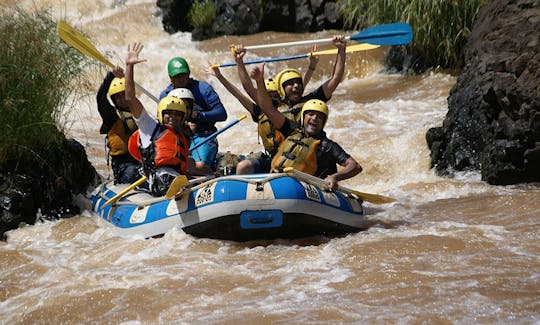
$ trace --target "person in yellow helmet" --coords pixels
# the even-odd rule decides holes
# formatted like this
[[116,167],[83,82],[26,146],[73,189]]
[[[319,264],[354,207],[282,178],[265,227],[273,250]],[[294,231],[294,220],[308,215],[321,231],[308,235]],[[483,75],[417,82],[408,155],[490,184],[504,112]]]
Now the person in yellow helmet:
[[[319,99],[310,99],[303,104],[300,116],[300,124],[295,120],[286,118],[284,114],[278,111],[273,107],[271,99],[267,91],[263,90],[264,84],[264,63],[252,69],[251,76],[257,83],[257,91],[258,103],[271,122],[286,138],[279,147],[271,166],[273,172],[279,172],[286,167],[292,167],[318,177],[325,179],[331,189],[337,189],[339,181],[353,177],[362,171],[360,164],[352,157],[337,143],[327,138],[324,128],[328,119],[329,113],[327,104]],[[337,171],[337,164],[343,166],[341,170]]]
[[[277,151],[278,146],[284,138],[279,131],[277,132],[266,116],[255,102],[256,102],[257,91],[253,85],[245,67],[243,60],[246,51],[242,44],[233,46],[233,53],[237,66],[240,79],[244,89],[249,97],[245,96],[242,92],[223,76],[217,65],[212,66],[206,71],[210,74],[215,76],[225,87],[232,94],[237,98],[250,114],[254,122],[258,124],[258,133],[264,148],[266,152],[259,152],[248,158],[239,162],[235,171],[237,174],[270,173],[270,167],[271,159]],[[280,102],[278,92],[278,86],[273,77],[265,79],[265,88],[272,98],[274,107],[279,106]],[[304,77],[304,84],[308,83],[317,65],[319,59],[318,56],[309,56],[309,66]],[[312,51],[317,51],[315,46]]]
[[139,55],[143,48],[142,43],[136,42],[128,46],[127,54],[125,59],[126,69],[125,77],[126,85],[125,95],[128,106],[139,128],[130,138],[129,149],[131,154],[142,162],[144,173],[148,180],[148,186],[151,194],[155,196],[163,196],[176,176],[185,175],[193,162],[189,158],[189,138],[184,135],[184,122],[187,117],[188,110],[183,99],[171,96],[167,96],[161,99],[158,105],[157,121],[148,114],[141,102],[135,95],[134,66],[139,63],[147,61],[144,59],[140,59]]
[[110,161],[113,172],[114,183],[132,183],[141,177],[139,170],[140,164],[128,153],[128,138],[138,129],[131,114],[125,98],[125,82],[123,69],[117,65],[110,71],[108,71],[103,81],[98,90],[96,97],[98,111],[102,119],[102,124],[100,128],[100,134],[106,134],[107,154],[107,165],[109,162],[108,156],[112,157]]
[[285,69],[278,73],[275,78],[278,89],[278,93],[283,104],[277,110],[287,113],[287,115],[295,117],[298,121],[298,115],[303,104],[310,99],[318,99],[324,102],[328,101],[343,78],[345,68],[346,50],[346,38],[342,35],[335,35],[332,40],[333,45],[338,49],[335,63],[332,74],[321,86],[307,95],[303,95],[306,85],[298,71],[294,69]]

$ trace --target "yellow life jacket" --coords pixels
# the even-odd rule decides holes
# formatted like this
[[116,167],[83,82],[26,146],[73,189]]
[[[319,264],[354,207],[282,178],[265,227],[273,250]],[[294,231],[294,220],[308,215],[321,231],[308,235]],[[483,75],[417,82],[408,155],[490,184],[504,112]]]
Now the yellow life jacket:
[[302,131],[296,131],[284,140],[280,146],[275,156],[272,160],[271,167],[272,172],[280,172],[287,167],[292,167],[295,169],[311,175],[314,175],[318,168],[317,161],[317,150],[321,140],[318,140],[312,137],[306,137]]
[[265,149],[270,156],[273,157],[277,151],[279,146],[285,138],[281,132],[275,129],[266,115],[267,114],[261,113],[258,118],[258,133],[262,141],[262,143]]
[[109,155],[114,156],[128,154],[128,143],[130,135],[136,130],[138,129],[136,124],[131,113],[117,110],[117,113],[119,117],[117,121],[113,125],[109,131],[107,135],[107,146],[109,149]]
[[281,103],[278,107],[277,109],[285,116],[285,118],[289,119],[298,123],[300,123],[300,113],[302,109],[302,107],[304,103],[299,103],[291,107],[289,105],[285,103]]

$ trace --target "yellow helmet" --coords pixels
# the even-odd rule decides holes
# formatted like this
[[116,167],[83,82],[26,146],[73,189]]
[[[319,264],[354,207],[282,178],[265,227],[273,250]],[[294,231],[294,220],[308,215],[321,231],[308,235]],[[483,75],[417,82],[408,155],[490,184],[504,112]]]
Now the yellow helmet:
[[167,96],[162,99],[161,100],[158,105],[158,112],[157,117],[159,122],[163,123],[163,111],[166,110],[172,110],[179,111],[184,113],[184,119],[187,112],[186,106],[183,100],[175,97],[169,96]]
[[300,78],[302,81],[302,77],[298,71],[294,69],[286,69],[282,71],[276,76],[277,89],[279,96],[280,94],[281,99],[285,99],[285,92],[282,84],[289,80],[294,79]]
[[324,127],[328,119],[329,113],[328,107],[326,103],[320,100],[316,99],[311,99],[306,102],[302,107],[301,114],[301,124],[303,127],[304,120],[304,116],[307,111],[317,111],[323,113],[326,117],[325,122],[324,120],[323,127]]
[[274,79],[270,78],[269,78],[265,80],[266,91],[267,90],[269,92],[273,91],[277,91],[278,89],[277,85]]
[[125,91],[125,78],[119,78],[115,77],[112,81],[109,87],[108,94],[109,96]]

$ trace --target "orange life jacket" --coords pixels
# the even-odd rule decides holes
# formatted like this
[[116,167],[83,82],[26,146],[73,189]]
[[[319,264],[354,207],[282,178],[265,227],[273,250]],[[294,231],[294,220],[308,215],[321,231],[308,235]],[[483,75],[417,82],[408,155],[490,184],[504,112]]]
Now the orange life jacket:
[[134,132],[129,141],[129,151],[132,156],[143,164],[145,171],[150,167],[171,166],[178,168],[182,174],[186,173],[188,165],[189,147],[189,140],[184,136],[176,133],[171,128],[159,125],[152,136],[152,144],[147,148],[141,148],[140,144],[139,131]]

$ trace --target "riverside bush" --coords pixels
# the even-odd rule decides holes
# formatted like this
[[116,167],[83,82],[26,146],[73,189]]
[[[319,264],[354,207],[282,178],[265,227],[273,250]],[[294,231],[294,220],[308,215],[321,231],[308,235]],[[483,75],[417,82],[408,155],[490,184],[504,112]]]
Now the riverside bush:
[[414,36],[409,48],[413,55],[423,58],[427,66],[447,68],[461,68],[463,64],[463,50],[475,18],[480,8],[489,1],[485,0],[381,0],[377,1],[367,0],[338,0],[344,9],[345,27],[359,30],[373,25],[403,21],[412,25]]
[[69,103],[73,103],[74,81],[81,77],[86,59],[68,45],[62,42],[56,33],[56,25],[47,9],[40,10],[30,13],[18,7],[0,8],[0,91],[0,167],[1,171],[12,170],[23,171],[34,166],[48,163],[46,151],[59,147],[64,138],[65,122],[63,122],[64,112]]

